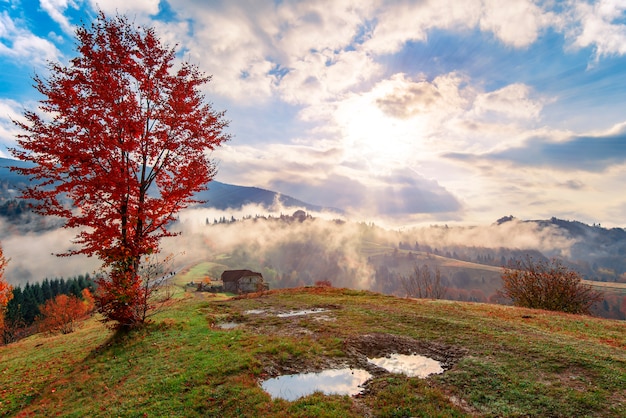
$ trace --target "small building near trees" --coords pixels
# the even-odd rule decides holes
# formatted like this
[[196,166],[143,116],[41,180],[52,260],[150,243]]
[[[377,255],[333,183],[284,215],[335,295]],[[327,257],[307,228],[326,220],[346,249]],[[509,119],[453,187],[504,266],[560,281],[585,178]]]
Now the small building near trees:
[[239,294],[242,293],[249,293],[267,290],[269,289],[269,285],[265,282],[261,273],[255,272],[248,270],[227,270],[222,273],[221,278],[223,285],[223,291]]

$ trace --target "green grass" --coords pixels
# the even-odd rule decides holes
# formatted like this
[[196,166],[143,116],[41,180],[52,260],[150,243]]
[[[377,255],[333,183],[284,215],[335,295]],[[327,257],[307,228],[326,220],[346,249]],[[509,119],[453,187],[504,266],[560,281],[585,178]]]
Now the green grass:
[[185,284],[191,282],[202,282],[206,277],[210,277],[215,280],[218,277],[213,277],[212,271],[216,265],[216,263],[210,262],[202,262],[197,264],[196,264],[180,273],[177,276],[176,283]]
[[[0,349],[0,415],[5,416],[208,416],[254,416],[399,417],[403,416],[444,417],[481,416],[626,417],[626,322],[493,305],[442,301],[402,299],[363,291],[309,288],[270,292],[257,297],[208,301],[189,295],[158,314],[150,325],[126,334],[114,334],[92,318],[73,334],[52,336],[39,334]],[[259,386],[258,381],[291,370],[320,370],[351,361],[354,352],[352,342],[364,335],[384,334],[452,348],[462,353],[450,370],[423,380],[390,373],[374,376],[363,395],[352,397],[316,393],[293,402],[270,398]],[[327,309],[321,314],[280,319],[275,313],[315,307]],[[233,321],[243,325],[232,330],[221,330],[216,324]],[[264,310],[264,314],[244,314],[251,309]]]

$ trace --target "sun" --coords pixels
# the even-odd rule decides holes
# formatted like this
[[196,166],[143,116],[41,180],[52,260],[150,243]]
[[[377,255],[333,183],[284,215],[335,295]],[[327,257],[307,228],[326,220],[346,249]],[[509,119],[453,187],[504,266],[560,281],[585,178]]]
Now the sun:
[[356,97],[341,104],[335,115],[335,119],[341,131],[345,152],[356,159],[367,161],[373,170],[383,170],[387,167],[404,163],[414,158],[419,153],[424,152],[422,137],[423,131],[417,118],[401,119],[389,116],[380,109],[373,100],[367,97]]

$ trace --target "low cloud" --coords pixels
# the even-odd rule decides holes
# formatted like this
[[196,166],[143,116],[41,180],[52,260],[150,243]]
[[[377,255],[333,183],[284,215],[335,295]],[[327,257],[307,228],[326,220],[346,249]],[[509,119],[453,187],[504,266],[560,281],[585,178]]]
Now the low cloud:
[[[457,246],[527,250],[536,249],[548,254],[566,256],[575,242],[556,227],[539,228],[537,224],[514,220],[500,225],[466,227],[441,225],[398,230],[385,229],[367,224],[348,221],[339,221],[332,214],[314,213],[314,217],[300,222],[296,220],[278,220],[283,215],[290,215],[298,208],[276,207],[271,212],[264,208],[251,205],[236,211],[218,211],[214,209],[186,209],[179,214],[179,221],[172,226],[172,230],[182,232],[180,236],[162,239],[162,257],[173,255],[175,270],[203,261],[224,262],[224,268],[266,268],[274,274],[308,277],[306,284],[312,284],[317,280],[330,280],[336,286],[364,289],[372,288],[375,276],[374,267],[367,261],[368,253],[362,249],[365,243],[376,244],[391,251],[399,242],[416,243],[441,249]],[[97,259],[77,256],[61,259],[50,254],[69,247],[73,232],[60,229],[40,234],[12,235],[3,230],[2,243],[6,256],[11,258],[6,274],[8,281],[15,285],[56,277],[67,277],[96,271],[100,263]],[[213,219],[236,217],[238,222],[214,224]],[[255,219],[258,214],[264,218]]]
[[570,237],[562,230],[554,226],[541,227],[535,223],[514,220],[500,225],[493,224],[486,226],[458,226],[454,227],[440,226],[413,229],[401,233],[404,242],[411,242],[417,241],[421,244],[426,244],[436,248],[455,246],[471,246],[489,248],[506,248],[524,250],[534,249],[548,253],[556,253],[567,258],[572,245],[578,241]]
[[6,258],[10,259],[5,272],[5,277],[10,284],[22,284],[29,282],[41,281],[45,278],[63,277],[67,278],[86,273],[92,274],[99,268],[100,263],[97,259],[84,256],[58,257],[57,254],[65,252],[73,248],[72,241],[76,235],[76,231],[57,229],[41,233],[35,233],[17,234],[11,233],[11,226],[2,220],[0,227],[1,244]]

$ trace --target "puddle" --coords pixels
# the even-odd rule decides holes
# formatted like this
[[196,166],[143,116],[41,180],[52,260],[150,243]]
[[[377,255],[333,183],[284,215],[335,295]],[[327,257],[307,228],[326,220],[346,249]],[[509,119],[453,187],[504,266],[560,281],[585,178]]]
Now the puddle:
[[263,389],[267,392],[274,398],[281,398],[289,401],[293,401],[301,397],[309,395],[319,390],[325,394],[354,395],[359,393],[364,389],[360,386],[366,381],[372,377],[370,373],[361,369],[353,369],[345,368],[327,370],[317,373],[305,373],[293,375],[285,375],[264,381],[261,385]]
[[[290,317],[301,316],[319,313],[328,311],[324,308],[313,308],[311,309],[306,309],[294,311],[290,311],[276,314],[277,317],[284,318]],[[243,312],[246,315],[257,315],[269,313],[265,310],[261,309],[250,309],[252,310],[247,310]]]
[[233,329],[238,327],[242,325],[242,324],[234,322],[225,322],[217,325],[220,329]]
[[368,361],[392,373],[404,374],[410,377],[418,377],[423,378],[433,374],[439,374],[444,372],[440,362],[424,356],[414,355],[393,354],[388,357],[374,358],[368,358]]
[[312,309],[308,309],[296,311],[291,311],[284,313],[277,314],[277,317],[285,318],[288,317],[300,316],[312,314],[317,313],[324,312],[327,310],[323,308],[314,308]]
[[256,315],[265,313],[265,310],[259,309],[251,309],[253,310],[248,310],[244,311],[244,314],[249,315]]

